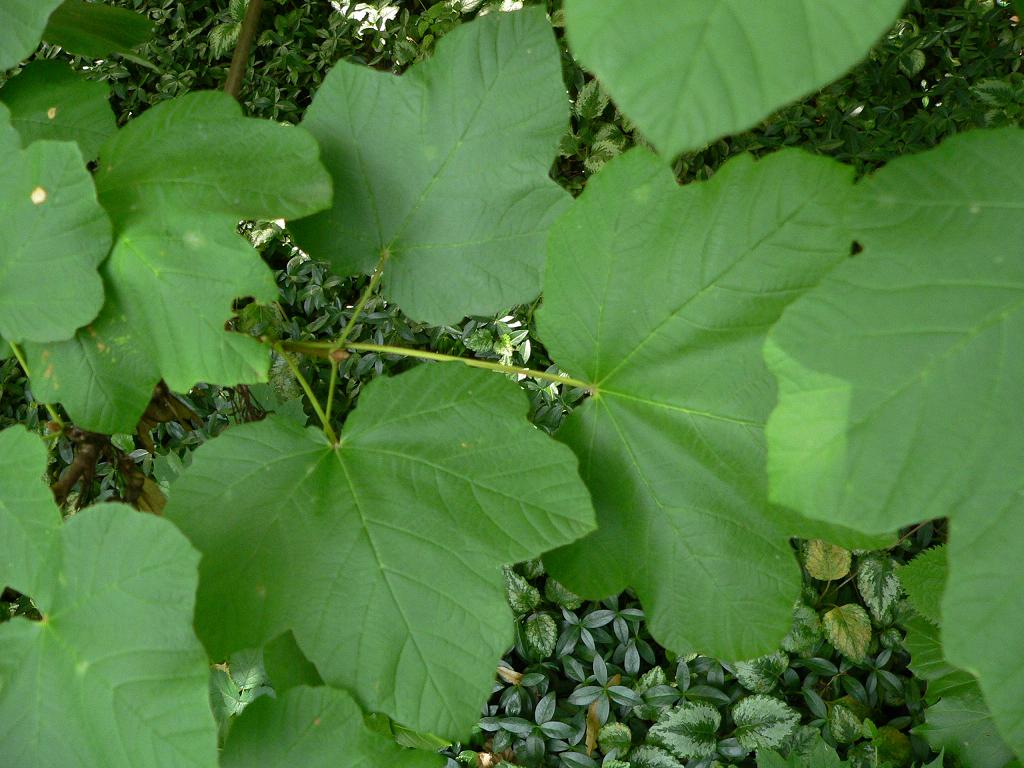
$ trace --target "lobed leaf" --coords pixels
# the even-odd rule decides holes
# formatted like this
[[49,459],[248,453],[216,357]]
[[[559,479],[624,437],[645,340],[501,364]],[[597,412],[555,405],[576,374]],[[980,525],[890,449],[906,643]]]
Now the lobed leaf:
[[552,231],[544,305],[538,313],[540,336],[560,368],[589,384],[592,396],[573,412],[557,436],[580,457],[581,472],[595,500],[600,530],[580,542],[545,556],[549,571],[575,591],[599,598],[633,585],[649,613],[651,631],[661,643],[680,653],[698,651],[728,659],[749,658],[775,650],[788,628],[801,577],[787,538],[794,533],[855,543],[839,528],[813,530],[803,519],[767,504],[762,429],[776,394],[760,356],[764,336],[785,307],[849,253],[850,242],[837,225],[838,211],[850,190],[850,171],[835,163],[798,152],[783,152],[756,163],[746,155],[732,160],[709,182],[679,188],[663,162],[645,150],[633,150],[607,165]]
[[870,46],[893,24],[906,0],[652,0],[620,0],[613,2],[566,0],[565,11],[569,42],[575,58],[594,73],[619,106],[666,157],[701,148],[724,135],[743,132],[774,111],[831,82],[867,55]]
[[[42,614],[41,622],[21,618],[0,624],[0,764],[44,768],[85,765],[115,768],[155,768],[169,765],[212,768],[216,765],[216,729],[209,707],[207,661],[191,627],[199,556],[169,523],[116,504],[85,509],[61,526],[59,512],[40,476],[46,467],[45,450],[38,438],[17,427],[0,433],[0,532],[26,549],[3,555],[0,582],[28,591]],[[20,534],[32,534],[27,544]]]
[[91,161],[97,157],[101,146],[116,130],[115,117],[109,101],[109,88],[105,83],[87,79],[60,61],[36,60],[29,63],[0,89],[0,99],[11,112],[11,122],[26,146],[38,140],[69,141],[77,143],[84,158]]
[[10,69],[29,56],[38,46],[48,19],[53,12],[60,4],[62,0],[5,0],[0,10],[0,70]]
[[55,533],[61,528],[61,517],[49,489],[41,480],[47,461],[47,451],[44,443],[22,427],[13,427],[0,431],[0,541],[5,542],[0,552],[0,588],[8,586],[30,595],[39,591],[39,579],[51,557],[50,551]]
[[592,509],[571,453],[525,421],[526,400],[515,383],[489,373],[457,367],[423,366],[391,379],[376,379],[364,389],[357,409],[348,417],[338,447],[327,445],[321,433],[278,417],[234,428],[196,452],[192,465],[176,483],[166,511],[204,554],[196,620],[198,632],[214,658],[240,648],[255,647],[288,628],[328,684],[349,688],[367,710],[379,711],[416,730],[448,735],[468,731],[491,687],[495,665],[510,643],[511,617],[504,593],[501,565],[534,557],[593,529]]
[[329,259],[338,274],[370,273],[386,254],[382,291],[411,317],[436,325],[454,322],[466,315],[483,315],[534,299],[540,291],[548,228],[571,200],[547,175],[570,114],[562,78],[559,52],[543,9],[531,8],[513,13],[493,13],[458,27],[440,41],[433,56],[398,77],[342,60],[330,71],[302,122],[318,139],[337,191],[332,208],[293,227],[300,245],[315,257]]
[[942,602],[946,654],[954,664],[976,673],[1002,735],[1021,755],[1024,751],[1024,621],[1015,601],[1024,586],[1018,563],[1024,555],[1021,466],[1024,461],[1024,415],[1017,407],[1024,368],[1014,351],[1024,339],[1024,264],[1019,247],[1024,238],[1024,218],[1006,213],[1024,207],[1024,130],[1004,129],[954,137],[930,152],[895,160],[857,187],[846,225],[865,249],[790,307],[770,335],[764,354],[780,385],[779,404],[767,426],[772,499],[818,518],[876,532],[949,515],[949,580]]
[[[132,432],[161,377],[175,390],[185,391],[201,380],[227,385],[267,381],[269,363],[266,349],[254,338],[225,331],[233,300],[242,296],[270,302],[277,296],[272,274],[255,250],[235,232],[239,219],[302,216],[325,207],[330,199],[331,181],[319,163],[316,143],[303,130],[243,117],[238,104],[224,93],[198,92],[161,103],[127,125],[103,145],[96,180],[100,200],[114,222],[117,240],[102,270],[108,298],[98,319],[66,342],[27,347],[31,370],[50,372],[32,379],[35,392],[43,401],[62,402],[79,427],[105,433]],[[259,157],[259,173],[253,173],[252,160]]]
[[375,768],[386,765],[390,768],[427,768],[441,765],[442,757],[427,752],[401,748],[393,740],[365,726],[363,713],[353,698],[344,691],[321,687],[313,688],[303,686],[291,689],[276,699],[262,698],[250,705],[233,726],[221,759],[221,768],[246,768],[257,765],[267,768],[291,768],[298,765],[308,768],[334,768],[342,755],[345,768]]
[[72,337],[76,329],[95,318],[103,302],[103,288],[97,268],[110,249],[110,222],[98,202],[93,182],[78,147],[69,142],[38,141],[23,149],[17,132],[11,126],[9,109],[0,103],[0,165],[5,169],[0,181],[0,209],[4,212],[0,242],[0,336],[11,342],[52,342]]

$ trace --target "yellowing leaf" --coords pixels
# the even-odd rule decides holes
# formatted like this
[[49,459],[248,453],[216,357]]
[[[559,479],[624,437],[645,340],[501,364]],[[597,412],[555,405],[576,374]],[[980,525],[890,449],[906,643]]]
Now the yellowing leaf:
[[806,542],[804,566],[809,575],[816,579],[824,581],[837,580],[843,578],[850,572],[852,557],[850,551],[819,539],[814,539]]
[[822,616],[822,626],[826,637],[831,644],[844,655],[854,661],[862,661],[866,656],[872,633],[871,622],[867,612],[858,604],[847,604],[831,609]]

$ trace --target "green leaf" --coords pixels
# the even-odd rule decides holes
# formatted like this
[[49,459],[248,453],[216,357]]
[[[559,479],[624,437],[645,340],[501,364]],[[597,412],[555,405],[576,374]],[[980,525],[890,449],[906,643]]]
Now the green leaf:
[[1024,206],[1024,130],[1006,129],[958,135],[925,154],[897,159],[858,186],[848,217],[849,231],[865,248],[789,308],[765,345],[766,359],[780,382],[779,404],[767,427],[772,498],[807,514],[873,532],[949,515],[949,580],[942,603],[946,654],[953,663],[978,674],[983,693],[1007,742],[1024,754],[1024,619],[1016,597],[1024,591],[1024,574],[1015,564],[1024,559],[1024,540],[1021,465],[1024,460],[1024,414],[1016,407],[1024,366],[1012,350],[1024,327],[1024,261],[1018,254],[1024,236],[1024,218],[1005,213]]
[[549,614],[534,614],[527,618],[524,624],[524,640],[528,650],[541,659],[549,658],[555,652],[558,634],[557,624]]
[[233,428],[197,451],[192,465],[176,483],[166,511],[204,554],[196,620],[198,631],[213,656],[256,645],[288,628],[328,684],[348,687],[368,710],[382,712],[416,730],[451,736],[469,730],[490,690],[497,661],[510,644],[511,616],[505,599],[501,563],[526,560],[593,529],[591,500],[576,474],[576,461],[570,452],[526,422],[527,400],[514,382],[487,372],[430,364],[392,378],[375,379],[362,392],[358,408],[347,418],[338,448],[328,445],[320,432],[277,417]]
[[0,433],[0,533],[22,530],[34,534],[31,547],[12,560],[6,554],[0,580],[28,590],[43,616],[42,622],[19,619],[0,624],[0,764],[15,766],[101,765],[116,768],[145,768],[170,765],[212,768],[216,765],[216,727],[209,708],[207,660],[191,628],[199,556],[168,522],[115,504],[85,509],[61,526],[58,510],[41,479],[47,461],[40,441],[19,428]]
[[851,554],[848,550],[818,539],[814,539],[806,542],[804,554],[804,566],[808,574],[813,578],[824,581],[843,579],[850,571],[852,560]]
[[38,46],[48,19],[61,0],[5,0],[0,8],[0,70],[10,69],[32,53]]
[[222,768],[249,768],[257,765],[263,768],[290,768],[301,765],[305,768],[335,768],[341,759],[347,768],[373,768],[387,765],[396,768],[429,768],[443,765],[441,756],[402,748],[393,741],[366,727],[361,709],[347,692],[325,688],[297,687],[290,690],[276,700],[263,698],[253,703],[234,725],[226,743],[221,762]]
[[875,621],[886,627],[894,621],[898,601],[902,592],[901,584],[895,572],[896,563],[888,554],[872,553],[858,559],[856,584],[859,592]]
[[682,764],[666,751],[658,747],[647,745],[640,745],[630,753],[627,765],[631,768],[683,768]]
[[128,53],[150,39],[153,29],[151,21],[144,15],[102,3],[83,0],[64,0],[50,17],[42,37],[49,43],[59,46],[70,52],[87,58],[100,59],[111,53]]
[[298,218],[322,209],[330,203],[332,187],[329,175],[320,164],[318,146],[304,129],[245,117],[236,101],[222,92],[197,92],[158,104],[122,129],[103,148],[96,181],[101,201],[119,227],[171,208],[185,214],[198,209],[209,215],[221,215],[232,220],[260,218]]
[[925,723],[915,727],[912,732],[926,740],[934,751],[942,750],[960,759],[963,765],[973,768],[1004,768],[1013,758],[1013,753],[1000,737],[979,689],[971,692],[949,695],[925,710]]
[[0,100],[6,104],[11,114],[11,123],[19,133],[24,146],[39,140],[72,141],[77,143],[84,158],[91,160],[95,159],[103,142],[116,132],[115,116],[109,102],[109,87],[103,82],[89,80],[59,61],[36,60],[30,63],[0,89]]
[[452,741],[432,734],[418,732],[407,728],[393,721],[391,725],[394,733],[394,739],[399,745],[411,749],[415,749],[435,753],[442,749],[452,746]]
[[872,634],[870,618],[865,610],[858,604],[850,603],[833,608],[822,616],[822,625],[825,636],[836,649],[853,661],[860,661],[865,658]]
[[721,724],[721,715],[715,708],[704,704],[685,704],[666,711],[649,731],[649,737],[653,743],[667,749],[680,759],[711,757],[716,754],[718,729]]
[[828,716],[828,722],[829,728],[835,741],[841,744],[849,744],[858,740],[863,734],[863,720],[850,708],[838,702],[829,707]]
[[565,9],[569,43],[576,58],[596,75],[618,105],[665,156],[673,157],[684,151],[700,149],[721,136],[744,131],[775,110],[835,80],[867,54],[871,45],[894,23],[906,0],[777,0],[769,4],[740,0],[619,0],[613,3],[590,0],[566,0]]
[[850,764],[841,760],[835,750],[825,742],[820,733],[816,732],[812,743],[808,749],[784,757],[777,752],[770,750],[757,750],[757,768],[843,768]]
[[128,124],[103,146],[96,179],[100,200],[113,219],[117,235],[111,256],[102,268],[108,299],[97,320],[66,343],[28,346],[30,368],[50,371],[50,376],[33,378],[34,391],[43,401],[62,402],[78,425],[97,432],[132,432],[161,377],[173,390],[186,391],[200,380],[226,385],[267,380],[269,361],[266,349],[256,339],[224,330],[234,299],[245,295],[271,302],[277,296],[272,274],[255,250],[235,232],[239,219],[301,216],[325,207],[330,201],[331,181],[319,162],[314,139],[301,129],[242,117],[240,106],[225,93],[199,92],[159,104]]
[[506,597],[510,607],[518,615],[524,615],[534,610],[540,602],[540,594],[538,589],[530,584],[527,580],[517,573],[507,565],[504,570]]
[[9,586],[24,593],[33,594],[39,590],[38,578],[51,558],[50,552],[54,535],[61,528],[61,516],[49,489],[42,480],[47,463],[47,451],[43,441],[20,426],[3,430],[0,434],[0,539],[3,543],[0,553],[0,587]]
[[606,754],[614,750],[620,755],[626,755],[632,743],[632,734],[628,725],[620,722],[610,722],[602,726],[598,735],[598,741],[601,751]]
[[159,371],[145,347],[139,343],[120,304],[108,301],[94,321],[66,341],[47,344],[25,344],[25,351],[29,368],[33,372],[32,385],[35,396],[45,402],[62,402],[77,425],[96,432],[111,434],[121,431],[132,432],[151,399],[154,387],[160,377]]
[[647,609],[652,635],[675,652],[699,651],[724,658],[749,658],[774,651],[788,628],[801,577],[787,537],[796,533],[832,539],[841,531],[809,530],[803,520],[767,505],[762,428],[776,396],[760,354],[765,333],[791,301],[850,252],[848,239],[834,224],[850,183],[849,171],[836,163],[799,152],[782,152],[755,163],[748,155],[730,161],[708,182],[679,187],[665,164],[646,150],[634,150],[607,164],[552,232],[543,308],[538,312],[540,336],[557,364],[570,375],[591,383],[592,396],[571,414],[558,436],[580,456],[581,471],[596,501],[600,530],[577,545],[544,556],[550,571],[575,591],[599,598],[633,585]]
[[766,695],[753,695],[741,699],[732,709],[732,718],[736,727],[733,735],[742,747],[749,750],[778,747],[794,729],[800,718],[799,713],[780,700]]
[[910,562],[900,567],[897,573],[910,602],[916,611],[930,621],[937,625],[942,624],[941,604],[947,580],[948,572],[946,549],[944,544],[921,553]]
[[905,647],[911,658],[910,667],[916,677],[927,682],[925,699],[931,704],[944,696],[977,691],[977,681],[971,674],[952,665],[945,659],[939,633],[939,628],[920,616],[912,616],[903,623],[906,630]]
[[[0,209],[4,212],[0,245],[0,335],[16,344],[25,341],[50,342],[72,337],[76,329],[94,319],[103,302],[103,288],[97,268],[110,249],[110,223],[98,202],[92,180],[78,147],[69,142],[37,142],[22,150],[17,133],[11,128],[8,109],[0,103],[0,166],[5,170],[0,178]],[[35,391],[40,400],[47,401],[39,391]]]
[[398,77],[342,60],[329,73],[302,122],[320,141],[325,161],[334,178],[337,192],[333,209],[295,225],[298,243],[314,257],[329,259],[338,274],[371,273],[383,254],[388,254],[381,290],[410,316],[437,326],[470,315],[485,315],[534,298],[540,291],[548,228],[571,200],[547,175],[570,115],[562,78],[559,52],[542,7],[519,12],[490,14],[456,28],[440,41],[433,56]]
[[775,689],[781,676],[789,666],[789,657],[780,652],[771,654],[748,661],[735,663],[735,673],[737,681],[746,689],[755,693],[768,693]]
[[254,700],[265,695],[273,695],[274,690],[268,686],[268,680],[264,667],[262,650],[249,649],[232,655],[227,664],[217,665],[211,670],[210,681],[210,704],[217,721],[221,740],[225,737],[233,723],[233,719],[242,713]]
[[785,651],[802,655],[810,655],[816,645],[822,638],[821,622],[816,611],[812,608],[802,603],[798,603],[794,606],[792,624],[789,632],[781,642],[781,646]]
[[263,648],[265,668],[271,685],[278,694],[300,685],[315,686],[323,685],[323,681],[316,668],[303,653],[291,631],[286,631],[269,641]]

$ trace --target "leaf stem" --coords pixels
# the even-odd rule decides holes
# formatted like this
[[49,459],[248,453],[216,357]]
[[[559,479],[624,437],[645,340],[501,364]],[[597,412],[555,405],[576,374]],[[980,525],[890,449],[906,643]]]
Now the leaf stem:
[[331,418],[337,383],[340,362],[332,357],[331,362],[331,371],[329,383],[328,399],[326,405],[326,415],[328,422]]
[[236,100],[240,100],[241,89],[251,49],[259,23],[263,4],[263,0],[249,0],[231,63],[224,90]]
[[330,423],[329,419],[312,390],[311,386],[297,365],[286,352],[281,343],[274,344],[274,349],[286,362],[305,393],[320,421],[324,432],[333,446],[338,444],[338,439]]
[[[31,374],[22,352],[15,342],[7,342],[15,358],[27,377],[31,379]],[[65,424],[53,406],[47,403],[43,403],[44,408],[46,409],[52,421],[57,425],[62,433],[65,428]]]
[[[441,362],[457,362],[473,367],[509,374],[513,374],[564,385],[594,391],[594,385],[581,380],[553,373],[470,358],[460,357],[416,349],[376,344],[350,342],[343,345],[345,349],[398,355]],[[284,348],[334,359],[341,346],[336,340],[329,342],[282,342]]]
[[342,331],[341,335],[335,343],[337,348],[343,348],[366,304],[382,278],[384,267],[389,255],[388,251],[385,249],[382,254],[368,284],[354,308],[352,315]]

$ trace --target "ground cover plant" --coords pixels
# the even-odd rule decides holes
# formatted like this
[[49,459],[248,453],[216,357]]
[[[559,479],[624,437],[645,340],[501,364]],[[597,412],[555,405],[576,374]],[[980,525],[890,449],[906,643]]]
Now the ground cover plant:
[[998,2],[693,2],[295,3],[17,2],[1,11],[0,154],[4,155],[0,311],[4,431],[0,433],[0,583],[0,755],[11,765],[417,765],[701,766],[714,763],[1007,766],[1024,752],[1018,589],[1020,468],[1014,344],[1020,336],[1020,35],[1012,8]]

